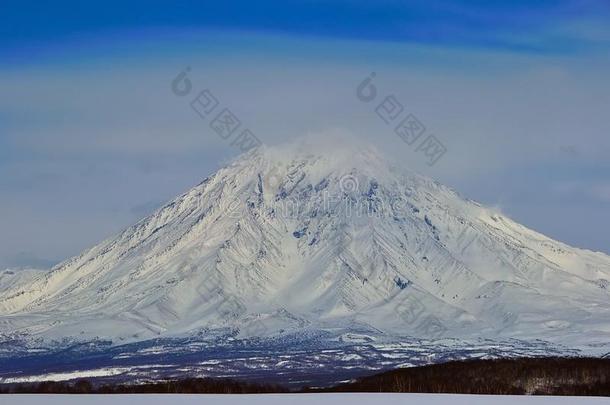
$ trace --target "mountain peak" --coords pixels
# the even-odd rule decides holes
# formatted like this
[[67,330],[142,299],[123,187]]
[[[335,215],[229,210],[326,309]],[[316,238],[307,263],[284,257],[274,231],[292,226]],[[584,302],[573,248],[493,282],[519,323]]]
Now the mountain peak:
[[374,147],[350,138],[333,136],[326,139],[310,138],[284,145],[260,148],[247,153],[140,222],[47,272],[0,289],[0,314],[9,315],[3,325],[10,332],[20,331],[49,340],[63,337],[143,340],[161,335],[172,336],[206,330],[234,329],[245,335],[271,335],[292,331],[368,328],[392,336],[502,337],[541,338],[575,344],[584,329],[603,340],[609,338],[606,329],[610,315],[605,309],[609,297],[610,257],[573,248],[539,234],[462,197],[426,178],[393,167]]
[[384,167],[388,167],[388,158],[373,145],[349,135],[331,133],[327,135],[312,135],[276,145],[270,146],[263,145],[256,149],[239,156],[235,161],[239,164],[250,164],[254,162],[265,163],[271,166],[288,166],[304,162],[317,165],[321,170],[325,167],[331,171],[337,170],[342,171],[349,170],[353,168],[365,169],[374,167],[378,170]]

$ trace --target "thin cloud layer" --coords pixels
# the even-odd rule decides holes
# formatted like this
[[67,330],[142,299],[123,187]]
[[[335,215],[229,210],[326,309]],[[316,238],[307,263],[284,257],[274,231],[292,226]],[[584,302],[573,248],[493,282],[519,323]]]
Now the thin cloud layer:
[[[16,252],[26,252],[37,261],[64,259],[134,222],[162,202],[189,188],[239,153],[220,137],[189,107],[190,97],[179,98],[170,91],[171,80],[188,65],[194,94],[207,88],[266,144],[275,145],[312,132],[343,131],[374,145],[409,167],[452,186],[466,196],[502,208],[506,214],[535,229],[570,244],[608,252],[606,224],[610,224],[608,205],[610,126],[606,118],[610,89],[606,78],[610,59],[593,46],[584,53],[539,54],[502,49],[468,49],[446,46],[312,38],[199,32],[185,37],[172,48],[167,37],[157,38],[165,47],[157,48],[154,39],[135,40],[126,48],[110,41],[104,49],[110,56],[86,54],[73,60],[0,66],[0,142],[0,268],[15,262]],[[376,106],[387,96],[395,96],[407,113],[414,114],[448,149],[442,159],[432,167],[380,119]],[[373,71],[379,99],[367,105],[356,97],[356,87]],[[588,26],[577,33],[602,47],[607,37],[603,28],[601,33]],[[571,194],[557,192],[556,184],[573,182],[588,185]]]

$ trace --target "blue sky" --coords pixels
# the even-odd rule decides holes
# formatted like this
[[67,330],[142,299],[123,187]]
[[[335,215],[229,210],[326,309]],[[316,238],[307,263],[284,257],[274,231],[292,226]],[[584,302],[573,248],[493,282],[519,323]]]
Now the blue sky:
[[124,2],[111,0],[97,3],[74,1],[45,2],[17,1],[4,1],[0,29],[0,44],[17,53],[25,44],[33,47],[46,46],[49,42],[78,39],[81,35],[118,31],[190,29],[207,29],[253,31],[282,35],[329,37],[358,40],[372,40],[496,48],[543,52],[572,50],[603,46],[603,40],[583,32],[588,28],[602,30],[610,12],[608,3],[603,0],[539,0],[534,2],[525,0],[499,1],[470,0],[406,1],[387,0],[377,1],[302,1],[286,0],[254,2],[248,1],[185,1],[165,2],[153,0]]
[[[445,182],[467,196],[497,208],[526,225],[567,243],[609,253],[610,199],[610,125],[606,117],[610,108],[610,3],[603,1],[390,1],[136,2],[105,2],[92,5],[81,2],[4,2],[0,18],[0,179],[0,267],[49,264],[67,258],[141,218],[164,201],[189,188],[236,154],[168,90],[171,80],[188,65],[195,87],[209,88],[269,145],[314,132],[345,131],[370,141],[406,165]],[[376,84],[383,94],[393,94],[448,146],[448,154],[434,168],[430,168],[353,96],[356,85],[373,70],[377,73]]]

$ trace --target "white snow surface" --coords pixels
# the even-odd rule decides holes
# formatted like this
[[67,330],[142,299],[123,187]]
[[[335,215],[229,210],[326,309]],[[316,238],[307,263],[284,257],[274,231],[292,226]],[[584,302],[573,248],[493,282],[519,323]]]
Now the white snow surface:
[[138,341],[160,336],[180,336],[200,330],[233,327],[242,336],[271,336],[288,331],[365,328],[389,336],[545,340],[573,347],[590,347],[610,341],[610,257],[605,254],[574,248],[522,226],[502,214],[463,197],[434,181],[391,164],[372,148],[357,144],[341,149],[322,149],[301,143],[249,152],[128,229],[46,272],[32,272],[18,276],[0,273],[0,335],[18,334],[45,340],[66,338]]

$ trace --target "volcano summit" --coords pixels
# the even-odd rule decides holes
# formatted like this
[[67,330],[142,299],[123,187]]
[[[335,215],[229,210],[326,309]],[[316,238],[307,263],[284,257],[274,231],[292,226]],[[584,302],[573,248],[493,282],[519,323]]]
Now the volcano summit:
[[[457,358],[571,353],[603,354],[610,339],[610,256],[575,248],[546,237],[427,178],[392,165],[371,147],[353,146],[333,152],[301,144],[250,151],[125,231],[45,272],[25,274],[0,273],[0,366],[6,371],[0,380],[7,382],[38,378],[41,362],[70,379],[74,370],[108,378],[173,375],[179,369],[211,375],[254,375],[252,364],[259,364],[260,374],[284,370],[285,379],[326,364],[344,370],[371,370]],[[58,361],[68,350],[71,361]]]

